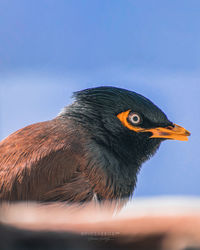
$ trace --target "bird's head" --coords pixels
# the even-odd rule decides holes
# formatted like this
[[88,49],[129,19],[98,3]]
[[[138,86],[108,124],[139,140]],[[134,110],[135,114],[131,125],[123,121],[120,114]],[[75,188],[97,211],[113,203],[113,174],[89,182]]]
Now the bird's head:
[[94,140],[98,143],[106,146],[119,154],[123,154],[129,156],[132,154],[140,158],[144,157],[143,161],[153,154],[159,146],[162,141],[167,139],[187,141],[190,133],[182,127],[177,125],[170,121],[164,113],[154,104],[149,100],[141,95],[134,92],[119,88],[113,87],[98,87],[76,92],[74,95],[75,101],[69,108],[65,108],[61,114],[62,115],[71,115],[87,129]]

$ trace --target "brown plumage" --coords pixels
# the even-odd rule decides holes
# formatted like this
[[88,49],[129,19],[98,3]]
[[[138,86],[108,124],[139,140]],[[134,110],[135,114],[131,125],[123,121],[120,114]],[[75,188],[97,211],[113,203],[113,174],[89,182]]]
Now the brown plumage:
[[[82,152],[81,145],[77,139],[82,137],[77,132],[77,136],[70,135],[70,130],[65,128],[69,128],[69,124],[61,119],[53,119],[55,120],[35,124],[27,127],[16,132],[4,140],[0,144],[0,164],[1,170],[0,174],[1,180],[7,180],[2,182],[1,183],[1,191],[0,195],[1,199],[16,200],[43,200],[46,198],[50,199],[58,191],[53,192],[54,188],[59,189],[61,194],[63,189],[62,185],[71,180],[72,184],[76,178],[76,172],[80,161],[82,160],[79,152]],[[66,166],[70,164],[70,168]],[[84,181],[83,177],[80,181]]]
[[[19,130],[8,137],[0,143],[0,199],[12,201],[22,200],[45,201],[58,201],[79,202],[90,201],[94,196],[95,191],[102,196],[110,199],[115,198],[111,190],[106,189],[106,181],[102,171],[97,167],[90,170],[86,169],[88,158],[88,152],[85,152],[82,146],[85,142],[84,139],[85,135],[81,130],[70,121],[60,118],[56,118],[52,120],[31,125]],[[95,187],[89,182],[90,178],[95,183]],[[101,186],[105,186],[104,190]]]

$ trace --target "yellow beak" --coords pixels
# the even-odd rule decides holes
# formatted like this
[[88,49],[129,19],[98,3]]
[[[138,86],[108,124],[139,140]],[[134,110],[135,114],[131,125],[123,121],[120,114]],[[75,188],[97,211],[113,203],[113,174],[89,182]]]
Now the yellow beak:
[[149,129],[144,130],[143,132],[151,132],[153,135],[149,138],[164,138],[168,139],[184,141],[188,141],[188,136],[190,136],[190,132],[185,129],[182,127],[176,124],[174,124],[174,127],[170,126],[165,128],[164,127],[160,127]]

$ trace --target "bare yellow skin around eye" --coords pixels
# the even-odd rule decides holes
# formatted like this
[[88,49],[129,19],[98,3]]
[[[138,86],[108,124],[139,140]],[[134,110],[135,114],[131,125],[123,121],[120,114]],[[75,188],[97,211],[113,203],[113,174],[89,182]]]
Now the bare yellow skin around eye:
[[137,127],[130,124],[127,120],[128,117],[130,112],[131,112],[131,110],[127,110],[127,111],[120,113],[117,115],[118,119],[122,122],[123,125],[131,130],[134,130],[136,132],[143,132],[144,130],[144,128],[138,127],[137,125]]
[[117,117],[125,127],[138,133],[141,132],[151,132],[152,134],[153,135],[149,137],[152,138],[163,138],[175,140],[186,141],[188,140],[188,136],[190,136],[190,132],[178,125],[174,124],[174,127],[170,126],[166,127],[159,127],[147,129],[138,126],[134,126],[130,124],[127,120],[128,117],[131,110],[127,110],[118,114]]

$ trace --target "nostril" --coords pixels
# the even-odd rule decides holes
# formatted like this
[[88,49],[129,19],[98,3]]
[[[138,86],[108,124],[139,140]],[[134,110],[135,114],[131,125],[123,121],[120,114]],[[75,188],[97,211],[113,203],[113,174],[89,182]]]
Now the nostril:
[[172,130],[173,130],[174,126],[175,127],[173,123],[171,126],[170,124],[167,128],[167,129]]

